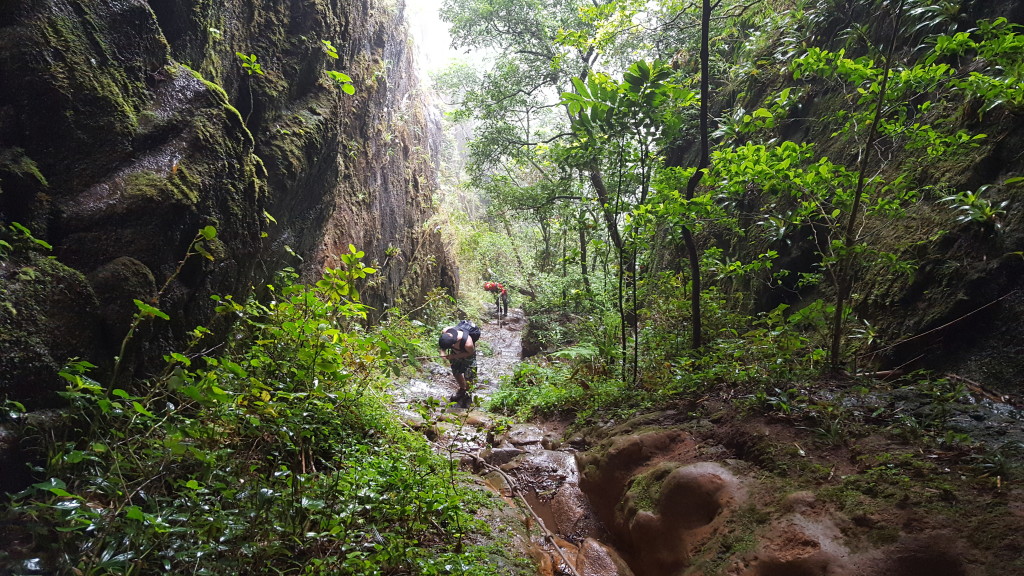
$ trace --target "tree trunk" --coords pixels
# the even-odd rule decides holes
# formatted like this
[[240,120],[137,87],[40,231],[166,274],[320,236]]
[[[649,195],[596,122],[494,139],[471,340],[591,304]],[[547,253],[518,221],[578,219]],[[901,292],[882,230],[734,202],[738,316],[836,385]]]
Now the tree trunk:
[[623,248],[623,241],[618,229],[618,224],[612,209],[612,205],[608,196],[608,192],[600,169],[596,167],[592,167],[589,171],[590,180],[595,190],[600,207],[601,213],[604,219],[609,236],[616,250],[620,252]]
[[585,291],[589,297],[592,291],[589,277],[588,264],[588,254],[587,250],[588,242],[583,218],[580,218],[578,229],[579,240],[580,258],[581,273]]
[[691,313],[692,319],[691,348],[697,350],[703,345],[702,332],[702,323],[700,299],[701,289],[699,254],[695,241],[689,227],[683,226],[682,231],[685,246],[687,250],[691,280]]
[[882,116],[893,52],[903,12],[904,0],[900,0],[896,10],[893,28],[887,48],[874,115],[864,147],[860,153],[857,184],[849,217],[845,229],[842,251],[836,265],[836,276],[837,294],[832,323],[832,338],[830,350],[830,366],[835,373],[841,368],[842,329],[846,303],[852,293],[853,283],[852,261],[849,256],[850,250],[857,244],[856,231],[856,223],[865,185],[866,174],[870,164],[871,150],[878,136],[877,128]]
[[[708,123],[710,91],[709,76],[709,32],[712,9],[711,0],[703,0],[701,19],[701,45],[700,49],[701,65],[700,82],[699,159],[694,173],[688,181],[686,191],[686,200],[692,200],[703,174],[702,172],[709,164],[709,127]],[[691,229],[683,225],[682,232],[688,255],[692,286],[691,299],[692,330],[691,345],[694,350],[699,349],[703,344],[702,327],[700,267],[699,254]]]

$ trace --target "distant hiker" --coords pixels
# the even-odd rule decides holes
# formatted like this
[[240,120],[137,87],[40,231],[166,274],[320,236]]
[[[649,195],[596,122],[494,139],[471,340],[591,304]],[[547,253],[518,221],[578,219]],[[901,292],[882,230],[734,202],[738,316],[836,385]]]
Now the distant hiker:
[[498,319],[507,316],[509,299],[507,290],[501,283],[493,282],[484,282],[484,290],[495,293],[495,302]]
[[481,334],[480,329],[470,321],[463,320],[454,326],[444,329],[439,337],[438,344],[442,358],[450,362],[452,373],[458,386],[456,393],[449,398],[449,402],[455,403],[464,408],[468,408],[472,400],[468,390],[469,384],[475,382],[477,373],[476,358],[476,346]]

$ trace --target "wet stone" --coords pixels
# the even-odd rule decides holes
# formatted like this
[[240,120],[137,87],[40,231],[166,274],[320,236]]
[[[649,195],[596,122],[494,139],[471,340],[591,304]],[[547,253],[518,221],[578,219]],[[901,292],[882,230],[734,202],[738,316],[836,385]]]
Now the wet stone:
[[523,450],[514,447],[502,448],[488,448],[481,453],[482,458],[488,463],[494,466],[500,466],[510,462],[519,455],[524,454]]
[[575,540],[595,535],[598,530],[595,514],[590,505],[589,501],[576,484],[565,483],[557,489],[549,504],[551,514],[555,520],[554,528],[557,532]]
[[627,564],[614,550],[592,538],[587,538],[580,547],[577,563],[577,571],[580,576],[633,576],[634,574]]
[[503,474],[496,472],[490,472],[484,476],[484,480],[487,485],[488,486],[503,497],[511,497],[513,494],[513,490],[507,479]]
[[401,415],[402,421],[408,426],[413,429],[418,430],[426,425],[426,420],[422,417],[417,414],[406,413]]
[[554,435],[549,433],[550,434],[545,434],[541,441],[541,446],[546,450],[557,450],[561,447],[561,443],[558,437]]
[[529,446],[533,445],[532,448],[539,448],[544,438],[544,433],[539,427],[530,425],[516,425],[508,432],[504,436],[510,443],[516,446]]
[[477,410],[472,410],[466,418],[465,423],[466,425],[471,426],[488,429],[493,426],[493,419],[485,413]]
[[568,453],[542,450],[526,452],[511,463],[515,470],[517,477],[528,479],[530,486],[539,492],[557,489],[561,484],[566,483],[578,484],[579,476],[574,456]]

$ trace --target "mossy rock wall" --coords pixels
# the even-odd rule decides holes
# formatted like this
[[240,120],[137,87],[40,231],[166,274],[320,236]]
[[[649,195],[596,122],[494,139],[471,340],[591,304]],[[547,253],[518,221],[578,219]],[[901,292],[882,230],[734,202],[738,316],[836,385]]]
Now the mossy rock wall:
[[[982,114],[982,99],[958,96],[932,108],[932,115],[924,114],[914,120],[950,132],[962,129],[971,135],[984,134],[978,145],[937,159],[883,137],[873,149],[869,174],[889,183],[902,176],[920,192],[920,200],[907,204],[905,216],[869,218],[858,231],[862,241],[911,265],[911,270],[864,265],[856,271],[850,328],[870,326],[874,344],[859,350],[858,370],[923,369],[952,372],[1003,391],[1020,391],[1019,375],[1024,369],[1024,341],[1017,328],[1024,322],[1024,213],[1020,209],[1022,184],[1002,185],[1006,180],[1024,175],[1024,110],[1002,104]],[[850,110],[858,89],[834,78],[795,77],[777,56],[788,49],[772,40],[751,57],[755,71],[732,83],[713,77],[713,114],[720,119],[730,114],[734,105],[748,112],[771,106],[774,98],[787,86],[800,94],[771,137],[814,146],[814,158],[826,157],[855,171],[867,129],[854,135],[838,132],[846,121],[835,114]],[[821,253],[839,233],[829,236],[822,221],[793,229],[780,238],[756,232],[769,195],[756,180],[750,182],[740,211],[750,215],[740,225],[749,232],[739,259],[746,262],[771,249],[778,253],[773,272],[791,272],[783,281],[748,282],[736,289],[749,293],[751,312],[764,312],[784,303],[796,307],[819,298],[834,303],[835,292],[829,280],[798,286],[799,275],[821,272]],[[848,3],[850,10],[830,11],[817,8],[815,29],[793,31],[809,45],[835,51],[845,48],[848,58],[867,54],[863,41],[851,42],[853,27],[875,46],[886,45],[895,19],[875,2],[859,0]],[[958,221],[954,207],[940,201],[940,196],[985,188],[984,196],[994,204],[1008,201],[1008,208],[997,222]],[[981,19],[1007,18],[1011,22],[1024,23],[1024,5],[1012,2],[963,2],[948,31],[968,31]],[[902,66],[917,62],[928,46],[923,33],[899,35],[893,59]],[[712,229],[704,233],[703,243],[732,250],[731,233]],[[989,65],[968,55],[949,63],[962,76]],[[696,146],[691,140],[672,151],[675,160],[685,165],[695,164]],[[681,251],[664,256],[665,261],[686,261]],[[942,94],[928,94],[918,99],[939,102]],[[914,28],[913,14],[902,21],[906,30]],[[762,140],[741,133],[736,139]],[[856,266],[871,256],[860,255]]]
[[[379,309],[400,299],[417,304],[429,290],[439,286],[454,290],[456,273],[437,232],[425,224],[432,215],[431,198],[437,184],[435,160],[441,123],[420,86],[404,21],[403,2],[370,0],[347,2],[319,0],[298,3],[260,2],[197,3],[189,10],[174,2],[152,2],[175,55],[225,86],[256,139],[256,153],[266,164],[271,195],[266,210],[278,223],[269,229],[268,249],[281,262],[298,267],[307,279],[317,276],[325,266],[339,266],[338,253],[347,251],[350,243],[363,250],[379,272],[361,292],[364,301]],[[351,76],[356,93],[348,96],[325,73],[329,68]],[[247,76],[236,53],[255,54],[265,73]],[[337,50],[338,58],[331,58],[322,41],[329,41]],[[301,263],[285,255],[286,246],[302,257]]]
[[[402,298],[414,304],[433,286],[454,287],[454,273],[436,232],[426,227],[436,182],[428,135],[438,127],[419,92],[399,4],[369,0],[352,3],[324,0],[296,2],[60,0],[48,3],[7,2],[0,32],[0,225],[19,222],[53,246],[46,268],[65,272],[17,278],[27,253],[3,254],[5,287],[0,306],[16,315],[21,345],[0,348],[0,361],[39,367],[45,397],[61,387],[54,370],[70,356],[81,356],[108,371],[135,309],[132,299],[154,299],[172,320],[148,326],[136,339],[132,370],[145,374],[148,363],[182,342],[189,328],[213,321],[212,293],[243,297],[266,283],[281,266],[296,266],[308,280],[336,262],[335,252],[353,242],[381,272],[361,293],[375,307]],[[217,228],[217,240],[207,243],[214,260],[194,256],[180,264],[197,232],[206,225]],[[53,276],[82,307],[47,306]],[[329,68],[351,75],[357,94],[348,96],[324,72]],[[21,397],[14,373],[0,370],[0,396]],[[236,52],[255,55],[265,74],[248,74]],[[70,330],[89,329],[51,342],[52,326],[66,324]],[[338,59],[329,56],[324,39],[337,48]]]
[[318,259],[336,266],[336,254],[345,251],[350,242],[375,257],[382,266],[377,280],[363,293],[372,305],[380,307],[401,299],[409,303],[419,303],[427,291],[440,285],[453,293],[457,284],[454,263],[446,256],[438,227],[430,224],[433,192],[438,188],[436,163],[440,157],[441,121],[437,107],[431,106],[428,95],[420,90],[412,47],[408,41],[393,42],[387,40],[397,30],[406,30],[397,11],[376,11],[371,9],[354,16],[369,33],[361,47],[349,47],[359,87],[355,97],[345,100],[341,115],[342,123],[341,186],[338,192],[338,207]]

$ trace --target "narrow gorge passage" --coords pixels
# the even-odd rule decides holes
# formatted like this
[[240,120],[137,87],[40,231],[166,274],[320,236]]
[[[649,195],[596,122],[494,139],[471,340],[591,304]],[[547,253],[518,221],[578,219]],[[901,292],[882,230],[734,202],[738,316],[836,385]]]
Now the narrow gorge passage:
[[[837,449],[804,451],[801,445],[812,446],[785,423],[762,418],[733,418],[712,400],[705,409],[716,416],[700,416],[696,406],[677,405],[617,422],[606,422],[566,434],[567,422],[552,421],[512,423],[481,408],[497,389],[501,378],[512,373],[520,360],[522,332],[528,321],[518,308],[500,325],[489,312],[482,331],[476,403],[472,409],[443,408],[443,401],[456,389],[448,366],[430,362],[425,379],[411,379],[395,392],[407,422],[424,433],[438,450],[478,476],[479,482],[518,510],[518,515],[499,515],[522,536],[516,555],[532,558],[542,576],[668,576],[684,574],[839,576],[888,576],[897,574],[965,576],[967,572],[960,553],[949,553],[950,528],[940,522],[933,525],[913,508],[880,510],[851,516],[830,503],[831,479],[857,476],[850,456]],[[806,466],[818,466],[826,476],[809,483],[788,483],[765,473],[779,466],[768,439],[796,448]],[[906,526],[923,522],[921,529],[892,541],[861,543],[852,535],[873,523]],[[425,407],[424,401],[431,397],[440,401]]]
[[481,408],[498,388],[502,377],[512,374],[521,357],[522,336],[527,320],[521,309],[510,309],[508,316],[498,321],[492,305],[485,314],[486,322],[482,322],[481,351],[478,355],[478,380],[473,390],[474,404],[471,409],[437,408],[425,419],[423,405],[432,399],[442,402],[456,390],[448,365],[434,362],[427,364],[428,379],[412,379],[399,385],[395,392],[396,401],[406,421],[433,441],[439,452],[446,453],[459,460],[462,467],[475,473],[484,485],[520,511],[518,521],[530,536],[530,541],[519,542],[522,554],[533,558],[543,576],[586,574],[592,576],[612,576],[633,574],[618,554],[602,542],[608,536],[580,488],[574,448],[560,443],[566,424],[558,422],[505,424],[500,417]]

